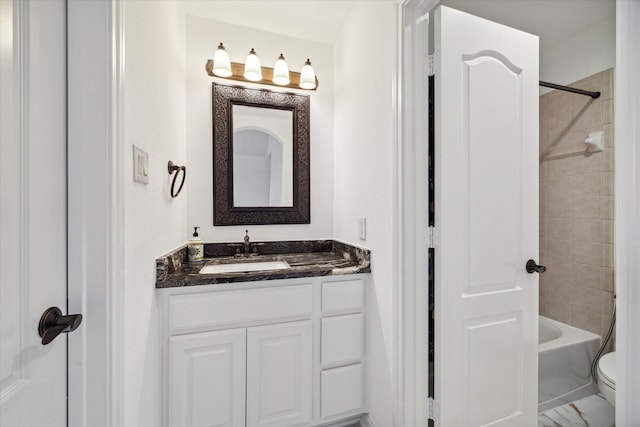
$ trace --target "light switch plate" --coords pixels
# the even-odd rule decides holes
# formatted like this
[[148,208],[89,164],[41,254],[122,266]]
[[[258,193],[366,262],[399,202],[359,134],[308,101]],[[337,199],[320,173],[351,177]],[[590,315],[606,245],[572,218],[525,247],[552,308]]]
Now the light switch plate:
[[358,231],[359,239],[364,240],[366,240],[366,217],[360,217],[358,220]]
[[145,184],[149,184],[149,155],[146,151],[139,147],[134,144],[133,147],[133,175],[134,181],[139,182]]

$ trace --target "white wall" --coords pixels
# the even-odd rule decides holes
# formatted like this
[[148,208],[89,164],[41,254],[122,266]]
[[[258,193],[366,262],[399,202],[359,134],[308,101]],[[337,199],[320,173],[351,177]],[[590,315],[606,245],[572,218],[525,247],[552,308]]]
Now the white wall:
[[[393,401],[391,376],[393,345],[393,259],[394,147],[394,94],[395,4],[391,2],[356,2],[335,45],[334,63],[335,85],[334,122],[334,182],[334,238],[372,249],[372,279],[367,288],[366,344],[367,364],[366,370],[367,404],[371,419],[380,427],[392,425],[392,405]],[[367,239],[364,243],[358,237],[358,217],[367,217]]]
[[[200,235],[205,242],[242,241],[244,230],[248,228],[252,241],[324,239],[332,237],[333,217],[333,102],[333,49],[331,45],[299,39],[193,16],[186,16],[187,100],[187,185],[188,190],[187,227],[200,226]],[[306,59],[310,57],[319,80],[317,92],[293,91],[297,93],[310,95],[311,132],[310,136],[311,180],[311,225],[228,226],[213,227],[212,128],[212,84],[214,80],[222,84],[234,84],[230,81],[209,77],[205,71],[206,60],[211,59],[219,42],[223,42],[232,61],[244,63],[249,50],[255,49],[264,66],[272,67],[279,54],[283,53],[292,71],[300,71]],[[242,83],[246,87],[266,88],[262,86]],[[268,88],[272,90],[280,90],[274,87]],[[220,17],[224,16],[223,8]]]
[[[613,67],[615,67],[615,13],[605,17],[598,23],[587,27],[582,31],[551,49],[540,49],[540,80],[560,84],[568,84]],[[543,92],[549,92],[546,88]]]
[[[125,173],[125,230],[124,391],[124,425],[134,427],[160,426],[159,396],[161,391],[157,295],[155,288],[155,258],[187,241],[186,202],[185,189],[176,200],[169,196],[170,183],[166,165],[169,160],[181,165],[186,163],[185,126],[185,17],[180,1],[141,2],[127,1],[124,5],[126,46],[125,71],[125,126],[124,133]],[[150,177],[148,186],[132,181],[132,143],[149,151],[150,163]]]

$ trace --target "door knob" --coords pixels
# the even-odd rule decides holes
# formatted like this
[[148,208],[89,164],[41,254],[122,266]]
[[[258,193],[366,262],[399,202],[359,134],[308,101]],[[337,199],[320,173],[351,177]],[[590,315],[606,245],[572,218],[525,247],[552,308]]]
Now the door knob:
[[68,315],[62,315],[62,311],[57,307],[49,307],[43,314],[40,320],[38,329],[40,337],[42,337],[42,344],[46,345],[53,341],[56,337],[62,333],[67,333],[76,330],[82,321],[82,314]]
[[544,273],[546,270],[546,266],[542,265],[538,265],[534,260],[531,259],[527,261],[525,268],[527,272],[527,273],[531,274],[535,272],[540,273]]

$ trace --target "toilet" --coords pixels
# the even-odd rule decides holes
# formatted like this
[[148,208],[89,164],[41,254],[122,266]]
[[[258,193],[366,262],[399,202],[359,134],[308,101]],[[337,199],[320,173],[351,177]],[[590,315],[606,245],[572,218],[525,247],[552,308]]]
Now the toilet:
[[601,393],[605,398],[608,401],[615,406],[615,396],[617,375],[615,351],[604,355],[600,359],[598,363],[597,376],[597,382]]

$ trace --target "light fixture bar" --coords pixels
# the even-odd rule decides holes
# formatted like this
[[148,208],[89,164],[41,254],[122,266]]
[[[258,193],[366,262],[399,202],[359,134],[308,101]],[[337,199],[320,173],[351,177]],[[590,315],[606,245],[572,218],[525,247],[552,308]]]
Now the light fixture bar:
[[231,62],[231,67],[232,75],[228,77],[224,77],[216,76],[213,72],[213,60],[208,60],[206,64],[207,75],[218,78],[222,78],[239,81],[273,86],[283,88],[288,88],[302,90],[316,90],[318,85],[318,81],[316,76],[316,88],[312,89],[303,89],[299,87],[300,77],[300,73],[292,71],[289,72],[290,82],[288,85],[278,85],[272,82],[273,74],[273,68],[262,66],[262,80],[258,81],[251,81],[244,78],[244,64],[240,63]]

